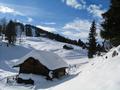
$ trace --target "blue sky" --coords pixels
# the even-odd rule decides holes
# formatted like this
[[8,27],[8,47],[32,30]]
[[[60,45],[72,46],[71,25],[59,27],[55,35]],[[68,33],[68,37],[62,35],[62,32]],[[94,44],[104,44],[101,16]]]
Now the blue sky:
[[39,27],[55,33],[58,33],[65,36],[73,39],[77,39],[81,38],[82,39],[86,39],[88,36],[88,34],[91,22],[95,19],[98,24],[102,20],[101,13],[105,12],[109,7],[109,1],[111,0],[18,0],[0,0],[0,18],[5,17],[8,19],[15,19],[24,23],[29,23],[35,25]]

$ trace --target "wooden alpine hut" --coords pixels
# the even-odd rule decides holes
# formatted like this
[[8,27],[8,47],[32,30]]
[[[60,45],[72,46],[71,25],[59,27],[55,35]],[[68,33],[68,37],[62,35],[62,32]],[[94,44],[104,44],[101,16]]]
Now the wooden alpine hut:
[[[32,51],[23,57],[17,62],[16,63],[13,67],[19,67],[19,75],[22,74],[34,74],[39,75],[46,76],[47,79],[59,78],[65,75],[66,75],[67,71],[66,73],[66,69],[68,68],[68,65],[61,57],[54,53],[46,51],[45,51],[36,50]],[[19,79],[19,76],[18,77]]]

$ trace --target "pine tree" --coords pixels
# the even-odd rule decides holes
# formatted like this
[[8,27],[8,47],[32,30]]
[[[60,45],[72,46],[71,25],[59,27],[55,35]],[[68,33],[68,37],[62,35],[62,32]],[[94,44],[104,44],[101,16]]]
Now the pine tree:
[[30,28],[33,28],[29,25],[25,25],[26,32],[26,36],[33,36],[32,33],[32,29]]
[[2,25],[0,25],[0,37],[2,33]]
[[1,18],[3,19],[0,19],[1,31],[1,37],[2,35],[1,40],[3,40],[4,39],[4,35],[6,30],[7,22],[6,18]]
[[84,49],[86,48],[86,46],[84,42],[80,39],[78,41],[78,45]]
[[103,21],[101,25],[103,28],[101,31],[101,37],[104,38],[104,39],[109,41],[113,46],[117,46],[120,45],[120,0],[111,0],[111,4],[109,10],[103,14],[102,15],[104,19],[104,23]]
[[8,41],[8,44],[14,44],[16,40],[16,36],[15,23],[11,20],[10,20],[6,28],[5,35]]
[[38,30],[36,28],[35,31],[35,36],[38,37],[40,36],[40,34]]
[[0,21],[0,23],[2,27],[2,34],[5,34],[7,23],[7,22],[6,18],[2,18]]
[[97,54],[96,53],[96,49],[97,51],[96,46],[96,26],[95,21],[93,21],[91,26],[89,35],[88,40],[89,40],[88,45],[88,56],[89,58],[93,58],[93,55]]

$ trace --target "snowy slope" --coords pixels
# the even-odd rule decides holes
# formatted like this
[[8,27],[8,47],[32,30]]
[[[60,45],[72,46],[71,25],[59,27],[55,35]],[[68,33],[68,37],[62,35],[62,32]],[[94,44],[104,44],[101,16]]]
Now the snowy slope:
[[57,54],[63,58],[69,60],[79,59],[83,57],[86,57],[87,53],[87,51],[82,49],[83,48],[78,47],[73,45],[74,49],[75,50],[67,50],[63,49],[63,45],[65,45],[65,43],[63,43],[51,40],[44,38],[27,38],[27,42],[24,43],[26,44],[37,50],[42,50],[49,51],[53,52]]
[[[80,67],[80,69],[81,73],[76,77],[73,79],[61,84],[57,86],[55,86],[53,90],[120,90],[120,47],[112,49],[109,53],[108,52],[105,56],[101,57],[97,57],[89,62],[89,63],[85,65]],[[117,55],[119,56],[111,57],[111,54],[112,56],[114,50],[117,50],[119,54]],[[107,56],[108,58],[106,59],[105,57]]]
[[[0,66],[0,89],[3,90],[4,87],[4,90],[120,90],[120,46],[116,48],[111,49],[108,53],[103,56],[88,60],[86,57],[86,50],[82,50],[81,48],[74,46],[75,49],[73,50],[66,50],[62,49],[62,47],[64,44],[65,43],[61,43],[54,41],[53,41],[43,38],[26,38],[26,39],[22,44],[15,47],[12,47],[8,48],[4,46],[5,47],[0,47],[0,55],[0,59],[3,65],[4,66]],[[57,54],[67,61],[72,68],[71,69],[71,75],[67,76],[64,77],[58,80],[56,79],[52,81],[48,81],[44,79],[44,77],[39,76],[30,74],[28,77],[34,78],[36,81],[34,86],[20,85],[15,84],[9,85],[4,84],[2,79],[7,76],[16,74],[16,71],[10,68],[10,64],[11,65],[19,58],[25,54],[29,52],[34,49],[39,50],[44,50],[53,52]],[[115,50],[117,51],[118,55],[112,57],[112,55]],[[13,50],[14,53],[11,53],[10,50]],[[27,75],[23,75],[22,77],[24,76],[26,79]],[[74,67],[71,66],[74,65]],[[107,59],[106,57],[107,55]]]
[[69,62],[74,61],[74,64],[77,60],[78,62],[78,59],[80,64],[82,62],[86,62],[86,61],[79,60],[80,59],[78,58],[85,57],[86,57],[86,52],[87,52],[86,50],[82,50],[80,47],[74,46],[76,48],[73,50],[69,50],[69,51],[62,48],[62,46],[66,43],[62,43],[55,41],[43,38],[31,37],[33,38],[29,37],[24,37],[26,36],[22,37],[22,41],[21,43],[18,41],[16,46],[15,47],[13,46],[7,47],[5,41],[2,43],[2,46],[0,46],[0,81],[8,76],[16,75],[19,72],[15,70],[12,67],[15,62],[19,60],[19,59],[33,50],[42,50],[51,52],[55,53],[65,60],[69,63]]

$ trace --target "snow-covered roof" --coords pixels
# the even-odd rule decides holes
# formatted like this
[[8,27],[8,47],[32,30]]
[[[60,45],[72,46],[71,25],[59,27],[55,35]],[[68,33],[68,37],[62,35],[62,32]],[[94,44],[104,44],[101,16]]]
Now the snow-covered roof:
[[64,67],[68,67],[68,65],[61,57],[54,53],[46,51],[36,50],[34,50],[32,51],[23,57],[21,58],[20,59],[17,63],[16,61],[16,65],[23,63],[24,61],[30,57],[32,57],[40,61],[40,63],[41,63],[47,67],[48,69],[53,70]]

